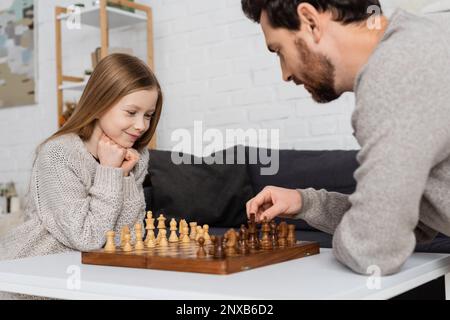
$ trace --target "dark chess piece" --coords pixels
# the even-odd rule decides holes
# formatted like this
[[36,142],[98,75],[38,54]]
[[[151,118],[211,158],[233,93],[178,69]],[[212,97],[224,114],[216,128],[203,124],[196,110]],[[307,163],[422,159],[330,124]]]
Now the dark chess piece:
[[249,252],[248,239],[248,232],[247,228],[243,225],[241,225],[239,233],[239,252],[242,254],[246,254]]
[[201,258],[206,256],[206,252],[204,247],[205,241],[206,240],[202,237],[201,236],[198,240],[199,248],[197,252],[197,257]]
[[255,215],[253,214],[250,215],[250,219],[248,222],[248,245],[251,250],[255,250],[259,249],[259,243],[257,231],[257,228],[255,220]]
[[225,258],[225,254],[223,244],[223,240],[224,240],[222,236],[217,236],[215,237],[214,246],[214,252],[213,257],[218,259],[222,259]]
[[225,234],[226,241],[225,246],[225,252],[227,256],[231,256],[236,255],[237,251],[237,245],[238,237],[236,231],[233,229],[229,229]]
[[287,223],[284,221],[282,221],[278,226],[278,243],[279,247],[283,248],[287,246],[287,242],[288,228]]
[[278,243],[277,228],[276,222],[273,219],[270,223],[270,238],[272,243],[272,247],[274,248],[278,247]]
[[288,246],[292,246],[296,243],[295,226],[296,225],[291,224],[289,226],[288,224],[288,229],[287,242]]
[[213,256],[214,256],[215,248],[216,237],[215,235],[211,235],[210,237],[211,239],[211,243],[212,245],[209,251],[209,254]]
[[262,224],[261,232],[262,230],[262,237],[260,242],[261,246],[262,249],[267,250],[272,249],[272,243],[269,234],[271,229],[269,223],[265,217]]

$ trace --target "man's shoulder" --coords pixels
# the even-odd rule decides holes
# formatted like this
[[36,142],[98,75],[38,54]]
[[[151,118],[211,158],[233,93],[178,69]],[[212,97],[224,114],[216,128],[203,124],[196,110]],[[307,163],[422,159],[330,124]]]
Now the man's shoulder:
[[[445,35],[441,28],[438,24],[427,18],[411,14],[404,11],[398,11],[394,15],[381,41],[358,76],[355,85],[355,91],[358,91],[367,89],[371,90],[372,84],[376,82],[381,82],[386,89],[390,88],[394,90],[398,84],[409,85],[413,86],[417,85],[424,86],[427,82],[426,76],[440,77],[441,75],[445,78],[450,76],[450,50],[449,41],[445,40]],[[423,75],[422,79],[417,79],[418,74]]]

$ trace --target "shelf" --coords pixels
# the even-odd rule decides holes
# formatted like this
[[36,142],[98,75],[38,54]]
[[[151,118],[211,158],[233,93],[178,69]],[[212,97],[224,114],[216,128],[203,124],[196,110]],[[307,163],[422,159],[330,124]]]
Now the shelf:
[[[107,7],[109,29],[119,28],[145,22],[147,21],[147,16],[129,12],[123,10],[111,7]],[[87,25],[100,28],[100,8],[98,7],[87,9],[81,11],[81,16],[80,20],[82,25]],[[58,16],[58,20],[64,20],[68,18],[70,14],[61,14]]]
[[62,90],[82,91],[83,91],[87,83],[87,81],[83,82],[77,83],[64,84],[59,86],[59,89]]

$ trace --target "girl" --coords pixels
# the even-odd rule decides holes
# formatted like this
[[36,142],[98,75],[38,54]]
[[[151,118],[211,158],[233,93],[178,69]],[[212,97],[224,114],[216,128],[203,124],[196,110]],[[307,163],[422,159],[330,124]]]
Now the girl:
[[149,157],[147,147],[155,131],[161,112],[163,99],[160,86],[155,76],[145,63],[134,57],[123,54],[114,54],[103,58],[95,69],[73,114],[63,127],[41,144],[38,148],[33,166],[26,210],[27,221],[0,239],[0,260],[50,254],[73,250],[83,251],[101,248],[105,241],[105,233],[109,230],[119,231],[125,225],[133,226],[137,222],[144,221],[145,205],[142,184],[147,171]]

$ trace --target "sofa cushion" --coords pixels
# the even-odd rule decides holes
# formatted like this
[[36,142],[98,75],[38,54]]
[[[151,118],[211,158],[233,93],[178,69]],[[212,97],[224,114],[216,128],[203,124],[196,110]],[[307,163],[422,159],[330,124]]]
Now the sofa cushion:
[[[144,182],[144,193],[148,210],[152,210],[157,215],[162,212],[168,219],[175,218],[183,218],[189,221],[196,221],[201,224],[207,224],[218,227],[238,226],[246,221],[245,203],[254,196],[246,165],[233,161],[229,164],[207,164],[201,159],[185,154],[173,153],[169,151],[150,150],[149,173]],[[179,156],[189,159],[189,164],[175,164],[171,158]],[[224,156],[226,151],[222,151]]]

